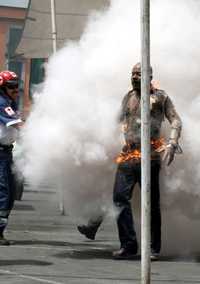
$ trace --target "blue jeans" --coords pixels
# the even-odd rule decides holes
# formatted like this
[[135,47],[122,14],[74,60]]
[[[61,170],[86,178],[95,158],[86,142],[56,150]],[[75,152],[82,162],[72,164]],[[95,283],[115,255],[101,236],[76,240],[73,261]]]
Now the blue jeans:
[[[141,186],[141,163],[135,163],[130,161],[119,165],[117,170],[114,187],[113,198],[115,206],[119,209],[119,215],[117,221],[119,236],[121,247],[126,249],[135,251],[135,248],[137,248],[137,241],[130,201],[132,197],[133,190],[136,183],[137,183]],[[158,161],[152,161],[151,164],[151,247],[155,252],[159,252],[161,247],[161,223],[160,200],[159,182],[160,162]]]
[[14,176],[12,172],[12,161],[13,163],[12,156],[12,151],[10,151],[0,150],[0,234],[2,234],[7,225],[8,221],[8,218],[13,207],[15,198],[15,187]]

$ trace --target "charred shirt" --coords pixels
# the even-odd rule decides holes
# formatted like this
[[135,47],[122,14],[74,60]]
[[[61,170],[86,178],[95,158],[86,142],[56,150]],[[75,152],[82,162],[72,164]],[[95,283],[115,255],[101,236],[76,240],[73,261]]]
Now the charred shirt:
[[[162,90],[154,89],[150,95],[150,104],[151,134],[151,140],[156,140],[160,138],[161,126],[164,119],[166,117],[170,124],[173,131],[177,131],[179,138],[181,129],[181,120],[175,109],[174,105],[168,95]],[[122,106],[120,116],[120,122],[122,122],[125,141],[127,145],[132,145],[136,147],[136,148],[140,148],[141,142],[141,108],[140,97],[136,91],[132,90],[125,96],[122,102]],[[151,153],[157,156],[160,156],[156,153]]]
[[0,93],[0,144],[5,145],[9,145],[15,142],[16,139],[18,134],[18,130],[13,127],[14,125],[19,123],[22,122],[22,121],[17,112],[15,104],[5,95],[1,92]]

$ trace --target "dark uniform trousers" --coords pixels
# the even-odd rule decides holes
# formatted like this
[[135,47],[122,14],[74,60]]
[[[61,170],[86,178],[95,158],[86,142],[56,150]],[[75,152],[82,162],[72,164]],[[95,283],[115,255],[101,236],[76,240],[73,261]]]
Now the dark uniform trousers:
[[[141,162],[129,161],[119,165],[117,171],[114,185],[113,200],[115,205],[119,210],[119,215],[117,221],[120,242],[121,244],[121,248],[125,248],[131,251],[131,250],[135,251],[137,247],[137,242],[136,233],[134,228],[134,224],[130,200],[131,200],[134,187],[138,182],[141,188]],[[161,247],[161,222],[160,203],[159,180],[160,165],[160,161],[154,160],[151,163],[151,247],[155,252],[159,252]]]
[[2,149],[1,145],[0,147],[0,234],[2,233],[7,225],[8,219],[10,212],[13,207],[15,196],[15,191],[14,176],[12,172],[12,165],[13,161],[12,156],[12,147],[6,147]]

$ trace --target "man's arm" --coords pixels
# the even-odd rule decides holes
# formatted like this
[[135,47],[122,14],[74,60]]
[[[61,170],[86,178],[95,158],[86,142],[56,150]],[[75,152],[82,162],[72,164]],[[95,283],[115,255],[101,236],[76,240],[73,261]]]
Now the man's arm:
[[25,122],[21,121],[17,123],[12,125],[13,127],[19,130],[23,127],[24,123]]
[[171,126],[171,130],[169,140],[169,142],[165,149],[163,157],[163,160],[167,162],[165,163],[169,166],[174,159],[175,152],[181,150],[180,145],[179,147],[178,143],[181,133],[182,127],[182,123],[180,117],[177,112],[170,98],[167,96],[165,100],[164,107],[164,111],[165,115],[169,122]]
[[170,98],[169,99],[168,95],[165,101],[164,107],[165,115],[169,122],[171,126],[171,130],[169,139],[169,143],[172,143],[173,145],[177,145],[180,137],[181,136],[182,124],[180,117],[177,112],[174,105],[173,104]]

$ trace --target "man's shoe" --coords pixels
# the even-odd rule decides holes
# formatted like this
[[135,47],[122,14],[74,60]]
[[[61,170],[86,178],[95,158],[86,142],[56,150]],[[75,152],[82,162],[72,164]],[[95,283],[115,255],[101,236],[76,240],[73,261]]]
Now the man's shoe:
[[90,239],[91,240],[95,240],[96,231],[95,229],[85,225],[81,225],[77,226],[78,231],[82,234],[86,236],[86,238]]
[[6,239],[3,235],[0,235],[0,246],[3,245],[1,246],[6,246],[10,245],[10,241]]
[[127,249],[123,248],[120,249],[120,250],[113,252],[113,258],[116,260],[125,260],[134,259],[137,254],[137,249],[131,250],[131,251]]
[[159,259],[160,253],[155,251],[156,250],[151,249],[151,256],[150,257],[152,261],[157,261]]

